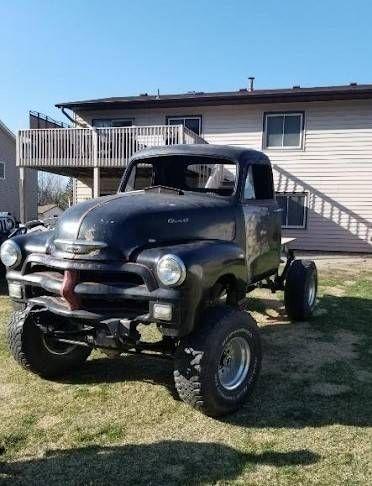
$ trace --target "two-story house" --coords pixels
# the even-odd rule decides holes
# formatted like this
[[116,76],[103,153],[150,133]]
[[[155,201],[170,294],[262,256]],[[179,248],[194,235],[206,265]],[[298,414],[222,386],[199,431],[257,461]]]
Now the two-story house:
[[57,106],[75,122],[75,129],[28,131],[20,131],[20,155],[18,163],[22,167],[34,167],[76,177],[75,201],[115,191],[124,166],[132,153],[146,146],[176,143],[209,143],[245,146],[264,151],[272,160],[278,201],[282,209],[282,224],[286,235],[297,238],[294,247],[305,250],[372,252],[372,85],[358,85],[353,83],[346,86],[261,90],[250,88],[232,92],[206,93],[200,92],[172,95],[147,95],[59,103]]

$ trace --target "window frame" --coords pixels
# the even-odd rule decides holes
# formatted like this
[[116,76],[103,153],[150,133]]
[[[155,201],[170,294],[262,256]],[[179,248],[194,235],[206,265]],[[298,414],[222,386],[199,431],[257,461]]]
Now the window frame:
[[[262,148],[266,150],[303,150],[304,148],[305,117],[305,112],[296,110],[297,111],[279,111],[263,112],[263,127]],[[300,138],[299,145],[295,146],[271,146],[267,145],[268,140],[267,125],[267,119],[270,117],[283,116],[283,124],[286,116],[293,116],[296,115],[300,116]],[[285,134],[283,129],[283,138]]]
[[0,161],[0,166],[4,167],[3,168],[3,176],[1,176],[1,171],[0,174],[0,180],[3,181],[1,180],[6,180],[6,165],[4,161]]
[[308,206],[309,192],[275,192],[275,199],[279,196],[286,197],[287,201],[287,224],[288,222],[288,202],[290,197],[297,196],[304,196],[303,215],[303,225],[281,225],[281,229],[298,230],[306,230],[308,221]]
[[[166,125],[170,125],[170,120],[179,120],[194,119],[198,119],[199,121],[199,134],[196,135],[201,136],[202,134],[202,115],[167,115],[166,118]],[[185,126],[184,122],[183,125]]]
[[117,118],[95,118],[91,120],[91,123],[92,127],[97,128],[131,128],[129,127],[113,127],[112,125],[110,126],[103,127],[95,126],[95,122],[106,122],[121,121],[130,122],[132,127],[134,124],[134,118],[127,118],[119,117]]

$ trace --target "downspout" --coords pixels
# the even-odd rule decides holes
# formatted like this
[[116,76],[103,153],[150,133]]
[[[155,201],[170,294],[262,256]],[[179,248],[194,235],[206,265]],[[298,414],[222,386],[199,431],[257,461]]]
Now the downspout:
[[61,110],[62,112],[68,119],[73,125],[77,125],[81,127],[81,128],[85,128],[89,127],[88,125],[80,122],[75,119],[74,119],[66,112],[64,107],[62,107]]

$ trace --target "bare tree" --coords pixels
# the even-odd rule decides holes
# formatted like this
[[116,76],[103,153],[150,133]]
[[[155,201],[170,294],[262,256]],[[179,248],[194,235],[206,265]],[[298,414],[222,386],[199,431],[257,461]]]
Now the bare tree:
[[72,204],[72,178],[67,179],[63,177],[51,173],[43,172],[39,173],[38,182],[38,205],[55,204],[62,209],[65,209]]

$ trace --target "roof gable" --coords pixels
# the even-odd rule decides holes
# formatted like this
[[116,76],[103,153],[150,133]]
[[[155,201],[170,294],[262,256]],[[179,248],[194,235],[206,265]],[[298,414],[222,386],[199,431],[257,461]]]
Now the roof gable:
[[15,140],[15,135],[0,119],[0,130],[4,133],[6,134],[14,140]]

